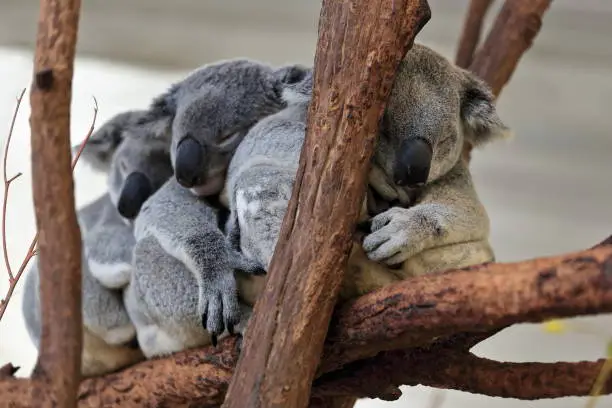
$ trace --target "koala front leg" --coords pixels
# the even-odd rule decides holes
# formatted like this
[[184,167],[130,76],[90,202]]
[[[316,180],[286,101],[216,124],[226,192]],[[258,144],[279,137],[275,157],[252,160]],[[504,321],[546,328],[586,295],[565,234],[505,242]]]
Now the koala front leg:
[[119,224],[105,225],[99,222],[84,238],[84,248],[86,252],[88,265],[92,275],[104,286],[110,289],[119,289],[124,287],[129,283],[131,272],[132,251],[135,244],[135,240],[131,228],[127,225]]
[[489,232],[489,219],[473,187],[469,173],[463,164],[458,164],[451,172],[441,179],[424,188],[419,202],[411,208],[394,207],[372,218],[371,223],[371,233],[364,238],[363,245],[364,249],[371,260],[384,262],[389,265],[396,265],[427,249],[446,245],[487,239]]

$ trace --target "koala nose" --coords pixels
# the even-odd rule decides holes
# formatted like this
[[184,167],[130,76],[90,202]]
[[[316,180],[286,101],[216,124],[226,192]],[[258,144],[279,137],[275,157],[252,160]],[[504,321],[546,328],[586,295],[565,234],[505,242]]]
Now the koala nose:
[[400,186],[416,187],[425,183],[429,174],[432,158],[432,149],[430,143],[423,139],[410,139],[412,140],[403,141],[397,154],[394,172],[394,183]]
[[187,188],[193,187],[199,184],[199,175],[204,163],[204,156],[203,147],[197,141],[190,137],[187,137],[180,141],[177,147],[175,161],[175,176],[179,184]]
[[136,217],[145,201],[153,194],[153,188],[150,181],[143,173],[138,172],[134,172],[129,174],[125,181],[118,200],[117,209],[121,216],[127,219],[132,219]]

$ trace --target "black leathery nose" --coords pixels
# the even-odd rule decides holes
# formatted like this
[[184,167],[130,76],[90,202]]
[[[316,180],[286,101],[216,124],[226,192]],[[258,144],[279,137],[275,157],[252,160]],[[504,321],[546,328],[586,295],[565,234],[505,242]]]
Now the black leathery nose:
[[151,183],[147,176],[139,172],[133,172],[127,176],[120,194],[117,206],[117,209],[121,216],[128,219],[132,219],[136,217],[145,201],[153,194],[153,188]]
[[394,172],[394,182],[400,186],[407,186],[412,187],[421,185],[426,183],[429,174],[432,158],[432,149],[429,143],[422,139],[413,139],[403,141],[397,154]]
[[175,161],[175,176],[179,184],[187,188],[191,188],[198,184],[198,180],[200,171],[203,166],[204,158],[203,146],[194,139],[190,137],[187,137],[180,141],[177,147]]

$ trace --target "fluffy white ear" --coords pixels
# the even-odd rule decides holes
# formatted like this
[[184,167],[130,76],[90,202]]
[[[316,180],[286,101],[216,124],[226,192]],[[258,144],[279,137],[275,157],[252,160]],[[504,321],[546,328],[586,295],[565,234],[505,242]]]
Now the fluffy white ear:
[[483,145],[494,140],[508,138],[512,136],[512,132],[502,121],[499,117],[494,104],[494,96],[487,84],[468,71],[464,71],[465,79],[461,97],[461,115],[463,123],[465,139],[477,147]]

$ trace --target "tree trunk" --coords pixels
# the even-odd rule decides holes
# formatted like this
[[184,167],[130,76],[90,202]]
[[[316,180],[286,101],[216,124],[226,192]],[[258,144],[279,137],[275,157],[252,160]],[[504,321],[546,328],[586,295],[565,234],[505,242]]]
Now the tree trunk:
[[34,68],[34,76],[30,94],[31,108],[30,124],[31,128],[33,192],[38,238],[42,331],[39,357],[33,376],[35,385],[31,397],[34,406],[47,406],[72,407],[76,405],[76,396],[80,378],[82,337],[81,298],[81,238],[75,212],[74,189],[71,170],[70,131],[70,116],[73,68],[77,36],[80,5],[80,0],[41,0]]

